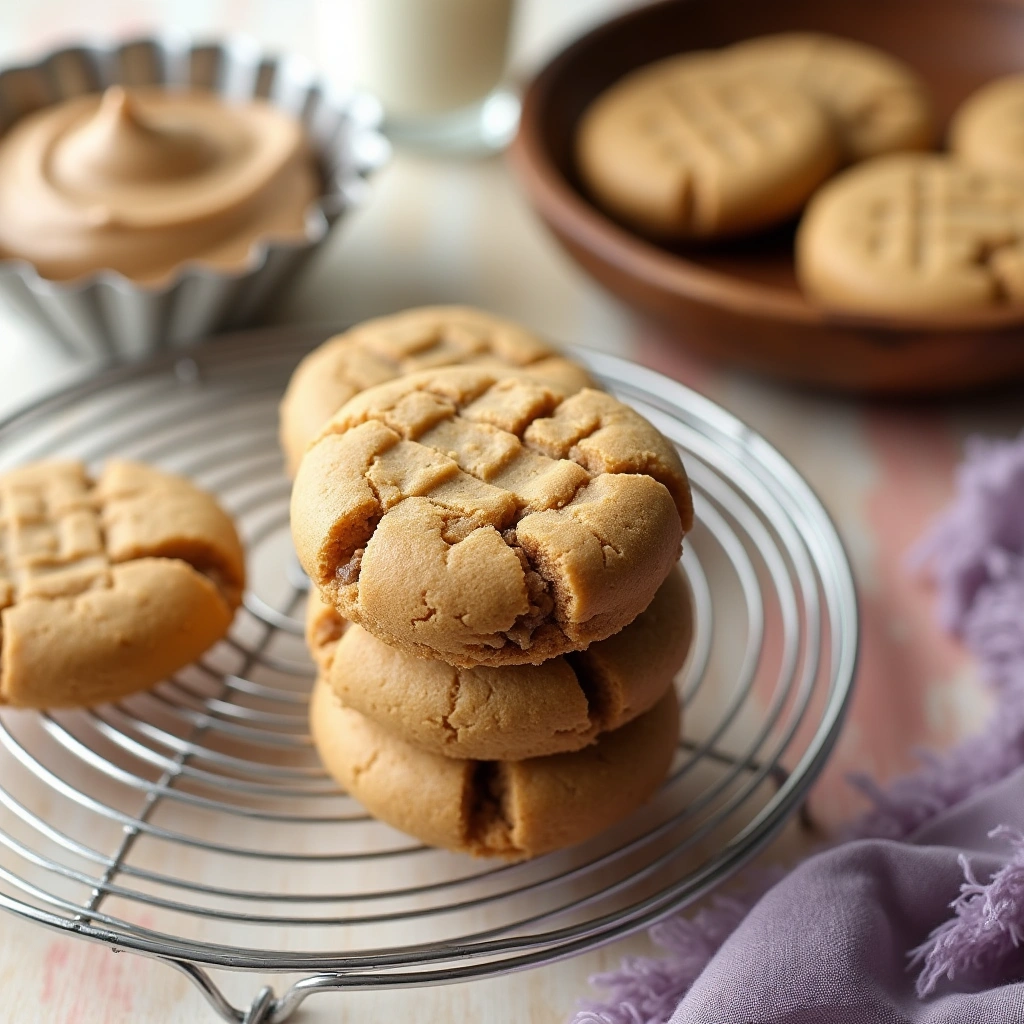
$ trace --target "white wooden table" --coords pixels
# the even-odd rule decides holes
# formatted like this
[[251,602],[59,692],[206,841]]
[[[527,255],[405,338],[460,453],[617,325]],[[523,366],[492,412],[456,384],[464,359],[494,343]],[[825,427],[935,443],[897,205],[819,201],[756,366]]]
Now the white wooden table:
[[[371,202],[335,233],[329,249],[273,314],[275,321],[352,321],[422,302],[470,302],[514,317],[554,338],[630,355],[703,390],[760,429],[808,476],[835,516],[855,562],[863,597],[864,659],[853,714],[813,800],[820,821],[834,824],[860,807],[842,776],[854,768],[884,777],[909,767],[912,747],[945,742],[975,726],[980,716],[972,668],[957,648],[934,632],[928,594],[903,574],[900,556],[948,494],[962,435],[973,428],[1008,433],[1021,427],[1020,397],[927,405],[908,411],[793,393],[698,363],[633,317],[580,273],[531,215],[500,160],[446,163],[400,154],[376,182]],[[0,921],[0,1023],[108,1024],[118,1021],[192,1023],[214,1019],[188,981],[161,965],[62,937],[4,916]],[[344,48],[344,0],[108,0],[35,0],[0,5],[0,60],[6,62],[85,35],[139,34],[170,25],[210,36],[242,29],[278,49],[303,53],[324,69],[336,69]],[[587,989],[587,975],[615,966],[623,955],[651,949],[645,937],[639,936],[555,966],[491,981],[403,993],[361,993],[312,997],[304,1006],[302,1022],[552,1022],[564,1020]],[[34,329],[0,310],[0,413],[84,370],[63,360]],[[532,67],[567,37],[623,0],[527,0],[521,7],[515,67]],[[224,986],[237,1004],[247,1004],[258,987],[254,978],[227,975]]]

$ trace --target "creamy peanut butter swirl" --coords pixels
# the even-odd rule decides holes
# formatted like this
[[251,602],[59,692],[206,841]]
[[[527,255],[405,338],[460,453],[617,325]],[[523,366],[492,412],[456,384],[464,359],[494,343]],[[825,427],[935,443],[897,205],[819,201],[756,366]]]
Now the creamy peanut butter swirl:
[[26,258],[46,279],[68,279],[101,269],[115,269],[133,280],[150,282],[162,278],[185,260],[197,259],[224,268],[241,267],[256,240],[304,238],[306,211],[319,192],[319,179],[301,124],[263,101],[229,104],[210,92],[177,92],[155,87],[127,90],[114,86],[101,95],[92,94],[47,107],[19,121],[0,140],[0,256]]

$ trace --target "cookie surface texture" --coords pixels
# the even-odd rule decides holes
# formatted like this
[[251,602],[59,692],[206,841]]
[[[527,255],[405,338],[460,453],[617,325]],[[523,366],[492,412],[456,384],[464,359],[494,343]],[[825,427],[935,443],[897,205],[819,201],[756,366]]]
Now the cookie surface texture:
[[39,462],[0,475],[0,527],[5,533],[0,574],[2,649],[0,653],[0,701],[13,706],[46,708],[87,706],[145,689],[192,661],[225,634],[239,604],[245,580],[244,557],[233,523],[213,499],[186,480],[137,463],[111,460],[95,482],[78,462]]
[[882,50],[856,41],[824,34],[795,32],[764,36],[739,43],[722,52],[744,69],[800,89],[819,104],[831,120],[842,147],[844,159],[853,162],[890,152],[928,149],[935,135],[933,110],[925,84],[910,67]]
[[681,716],[673,688],[650,710],[581,751],[514,762],[459,760],[428,752],[407,743],[340,702],[323,678],[316,683],[311,702],[311,734],[326,770],[375,817],[431,845],[475,855],[521,860],[585,841],[622,819],[651,797],[668,772],[678,740]]
[[778,223],[798,212],[812,192],[838,166],[839,152],[834,130],[819,105],[794,86],[737,69],[714,55],[696,54],[667,59],[629,74],[602,94],[583,113],[576,139],[576,160],[581,177],[599,204],[623,221],[645,233],[662,238],[707,238],[740,234]]
[[586,371],[518,324],[473,308],[454,306],[416,308],[365,322],[332,338],[305,357],[293,373],[279,409],[280,440],[289,475],[293,477],[303,453],[330,417],[359,392],[407,373],[449,365],[480,364],[513,368],[552,384],[569,394],[593,383]]
[[824,187],[812,200],[799,227],[796,246],[798,279],[808,295],[825,307],[849,313],[918,316],[946,315],[1024,302],[1024,191],[1008,178],[939,155],[907,154],[879,158],[851,168]]
[[977,167],[1024,176],[1024,75],[1011,75],[991,82],[969,97],[956,112],[951,123],[949,134],[949,148],[965,162]]
[[360,394],[335,416],[301,461],[292,494],[291,525],[299,561],[328,603],[386,643],[422,657],[436,657],[458,666],[537,664],[614,634],[644,610],[677,560],[683,535],[692,526],[692,503],[685,472],[673,446],[637,413],[605,393],[586,389],[568,398],[535,381],[501,376],[480,368],[450,368],[408,376]]
[[341,702],[410,744],[448,757],[511,761],[582,749],[603,733],[620,727],[653,706],[666,692],[685,660],[692,638],[692,613],[688,586],[678,570],[672,571],[648,608],[620,632],[578,654],[552,659],[539,666],[459,669],[438,661],[416,658],[388,646],[357,626],[349,626],[342,637],[342,622],[335,612],[313,596],[308,609],[307,633],[315,660]]

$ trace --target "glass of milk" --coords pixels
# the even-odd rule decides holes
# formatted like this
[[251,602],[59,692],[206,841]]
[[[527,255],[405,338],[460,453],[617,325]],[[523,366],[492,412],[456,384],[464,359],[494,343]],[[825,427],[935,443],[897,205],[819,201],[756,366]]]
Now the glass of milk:
[[385,131],[396,143],[428,149],[467,152],[503,149],[515,133],[519,111],[519,97],[501,85],[506,67],[514,0],[354,0],[353,51],[355,84],[377,96],[385,110]]

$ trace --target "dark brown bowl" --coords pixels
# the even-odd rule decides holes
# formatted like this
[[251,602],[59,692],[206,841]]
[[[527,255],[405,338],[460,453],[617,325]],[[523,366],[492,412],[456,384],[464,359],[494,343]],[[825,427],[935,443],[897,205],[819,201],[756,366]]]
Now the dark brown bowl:
[[521,126],[509,156],[533,205],[570,254],[601,283],[629,304],[668,325],[680,343],[707,356],[781,378],[852,392],[920,394],[969,389],[1024,376],[1024,309],[999,308],[958,318],[916,322],[833,315],[809,303],[796,285],[792,248],[794,224],[748,239],[701,247],[663,246],[643,238],[611,219],[589,200],[573,168],[573,140],[579,116],[594,97],[631,69],[677,52],[721,46],[753,36],[788,30],[819,30],[871,43],[909,62],[928,82],[942,125],[961,101],[986,81],[1024,68],[1024,0],[668,0],[632,11],[600,26],[572,43],[543,69],[526,91]]

